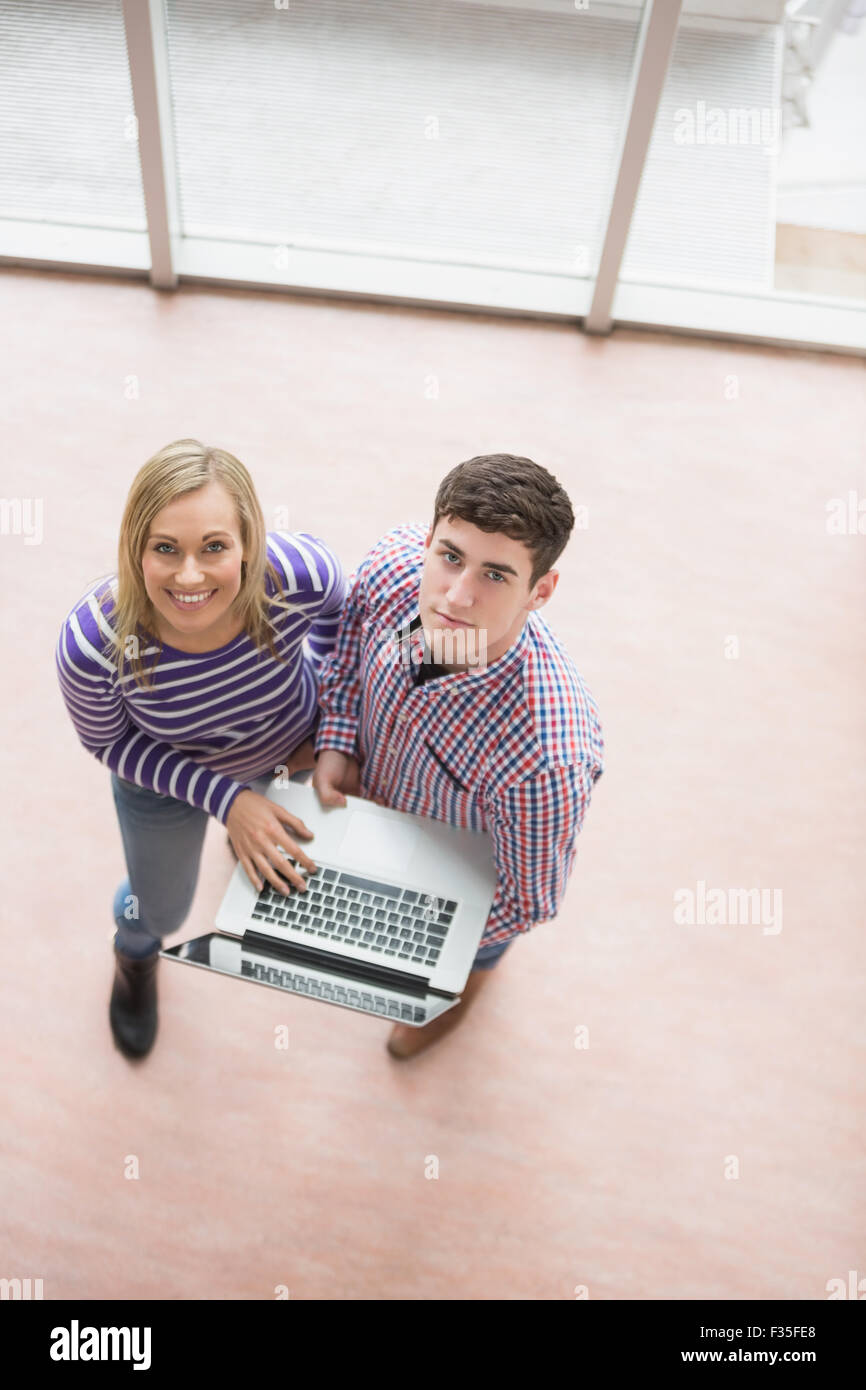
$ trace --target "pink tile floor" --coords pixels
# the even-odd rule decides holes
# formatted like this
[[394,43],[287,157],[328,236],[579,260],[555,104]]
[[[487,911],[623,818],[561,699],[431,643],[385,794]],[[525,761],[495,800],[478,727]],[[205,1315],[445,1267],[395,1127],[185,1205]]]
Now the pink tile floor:
[[[0,275],[4,335],[2,496],[43,499],[43,543],[1,535],[4,743],[0,1276],[43,1278],[45,1298],[271,1299],[280,1284],[296,1299],[571,1300],[581,1284],[593,1299],[824,1299],[827,1280],[864,1271],[863,1044],[866,535],[827,535],[826,502],[866,486],[864,363],[852,359],[623,331],[597,341],[563,325],[188,287],[170,296],[133,282],[18,270]],[[322,534],[350,568],[391,523],[429,517],[436,485],[453,464],[477,452],[524,452],[551,469],[588,513],[561,562],[561,584],[546,613],[599,701],[608,750],[561,915],[517,942],[462,1025],[427,1053],[403,1064],[385,1053],[386,1023],[161,962],[161,1028],[153,1055],[137,1069],[113,1049],[107,1022],[112,894],[123,865],[107,772],[78,745],[55,684],[53,652],[60,621],[94,577],[112,568],[122,504],[136,468],[163,443],[188,434],[228,447],[249,465],[269,522]],[[784,925],[676,925],[672,895],[697,884],[782,890]],[[223,831],[211,825],[194,912],[175,941],[208,930],[232,867]],[[275,1048],[275,1027],[285,1024],[289,1050]]]

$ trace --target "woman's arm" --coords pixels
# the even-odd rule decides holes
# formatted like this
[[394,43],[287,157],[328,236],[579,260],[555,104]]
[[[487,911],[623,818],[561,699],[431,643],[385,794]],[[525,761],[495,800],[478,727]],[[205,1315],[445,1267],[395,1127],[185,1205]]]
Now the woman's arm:
[[276,531],[269,536],[281,581],[280,597],[298,608],[302,607],[310,622],[306,642],[317,675],[324,660],[334,648],[339,622],[347,591],[347,582],[339,559],[321,538],[302,532],[295,533]]
[[301,533],[303,539],[314,543],[328,565],[328,580],[307,639],[317,673],[325,659],[333,650],[336,642],[340,618],[348,590],[348,582],[338,559],[319,539]]
[[136,726],[130,718],[120,694],[114,664],[104,653],[97,620],[86,599],[68,616],[60,632],[55,657],[60,688],[68,712],[82,745],[120,778],[159,793],[183,800],[215,816],[223,825],[237,795],[247,786],[208,768],[164,742],[155,740]]

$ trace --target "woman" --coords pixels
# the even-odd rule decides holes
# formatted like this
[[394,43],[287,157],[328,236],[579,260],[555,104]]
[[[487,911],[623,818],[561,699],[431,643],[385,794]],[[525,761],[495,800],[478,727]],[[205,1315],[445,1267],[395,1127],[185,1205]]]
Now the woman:
[[236,856],[257,888],[266,880],[286,892],[284,878],[304,892],[305,880],[281,855],[278,846],[311,872],[316,866],[296,837],[311,838],[303,822],[264,797],[263,790],[278,769],[294,773],[315,765],[311,738],[316,726],[318,667],[333,646],[347,585],[339,561],[321,540],[305,533],[265,532],[261,509],[247,469],[228,452],[187,438],[165,446],[146,463],[133,481],[121,523],[117,573],[96,584],[69,613],[55,654],[62,694],[80,740],[110,771],[128,874],[115,893],[115,976],[108,1015],[116,1043],[127,1056],[143,1057],[153,1045],[157,1025],[156,968],[163,937],[181,927],[192,904],[208,817],[224,824]]

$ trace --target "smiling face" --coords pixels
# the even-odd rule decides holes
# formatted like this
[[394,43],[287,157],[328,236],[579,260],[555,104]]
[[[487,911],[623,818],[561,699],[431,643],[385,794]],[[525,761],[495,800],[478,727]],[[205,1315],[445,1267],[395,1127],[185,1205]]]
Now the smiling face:
[[[419,592],[419,609],[423,627],[428,635],[447,630],[467,632],[466,648],[478,650],[482,634],[486,635],[486,660],[488,665],[506,653],[520,635],[528,613],[545,605],[556,587],[559,571],[551,570],[529,588],[533,556],[526,545],[503,534],[485,532],[466,520],[441,517],[424,542],[426,551]],[[467,669],[467,663],[448,666],[452,671]],[[474,628],[473,640],[467,635]]]
[[161,510],[152,521],[141,559],[141,568],[146,591],[155,611],[157,634],[168,645],[190,652],[209,651],[232,640],[244,626],[230,610],[241,588],[244,555],[237,512],[232,497],[220,483],[213,482],[179,497]]

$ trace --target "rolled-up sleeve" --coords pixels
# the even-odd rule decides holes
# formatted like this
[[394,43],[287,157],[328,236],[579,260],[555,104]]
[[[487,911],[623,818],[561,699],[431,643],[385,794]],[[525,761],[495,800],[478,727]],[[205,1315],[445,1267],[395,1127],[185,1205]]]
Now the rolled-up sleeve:
[[480,944],[486,946],[503,942],[557,916],[575,862],[577,836],[590,801],[592,785],[601,772],[584,762],[570,766],[550,768],[532,775],[496,796],[490,805],[491,829],[497,872],[497,891]]
[[349,578],[332,649],[319,670],[319,702],[320,718],[314,745],[316,754],[326,749],[334,749],[357,758],[359,754],[359,726],[362,698],[361,662],[367,604],[366,582],[370,564],[369,555]]

